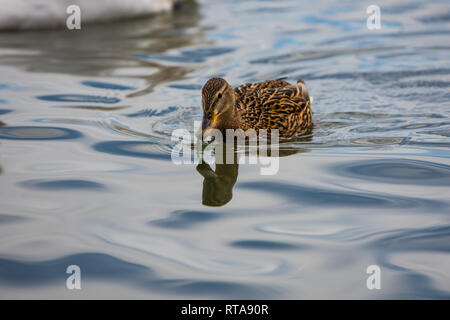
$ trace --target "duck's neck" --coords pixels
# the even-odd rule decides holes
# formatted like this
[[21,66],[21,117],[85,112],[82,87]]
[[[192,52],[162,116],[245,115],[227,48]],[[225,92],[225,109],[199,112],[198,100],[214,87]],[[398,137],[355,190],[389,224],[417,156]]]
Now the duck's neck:
[[223,136],[223,137],[225,141],[226,135],[226,131],[227,129],[231,129],[235,130],[240,128],[240,120],[241,118],[239,112],[236,107],[237,106],[232,106],[227,112],[227,114],[224,114],[222,122],[219,128]]
[[236,102],[232,108],[232,113],[230,117],[230,126],[228,126],[232,129],[239,129],[241,125],[241,118],[240,113],[237,107],[237,106]]
[[240,111],[238,107],[238,97],[235,92],[235,101],[233,106],[231,109],[231,114],[229,118],[230,120],[229,128],[237,130],[235,129],[237,129],[241,128],[242,124],[242,121]]

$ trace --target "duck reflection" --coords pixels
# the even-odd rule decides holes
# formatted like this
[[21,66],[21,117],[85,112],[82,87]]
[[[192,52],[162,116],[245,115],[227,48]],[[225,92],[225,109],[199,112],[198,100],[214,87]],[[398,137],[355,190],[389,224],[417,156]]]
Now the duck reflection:
[[[223,150],[223,155],[225,155],[228,147],[233,153],[234,157],[232,163],[217,163],[220,161],[216,161],[215,166],[215,170],[212,169],[210,165],[202,158],[201,163],[197,165],[196,169],[203,177],[202,200],[202,204],[206,206],[220,207],[225,205],[232,200],[233,192],[233,188],[237,180],[239,167],[238,161],[239,157],[235,146],[226,146],[226,144],[222,144]],[[308,151],[305,149],[279,149],[279,157],[283,157],[299,153],[302,153]],[[270,158],[270,148],[267,154]]]
[[238,155],[235,146],[220,143],[220,145],[216,146],[216,152],[221,147],[222,155],[226,155],[227,151],[233,154],[232,161],[226,161],[227,163],[220,163],[225,161],[219,161],[217,152],[214,154],[215,160],[215,170],[213,170],[209,164],[202,157],[201,162],[196,169],[203,176],[202,203],[203,205],[216,207],[226,205],[232,198],[232,190],[237,180],[239,164],[238,163]]
[[202,163],[197,166],[197,170],[204,178],[203,183],[202,200],[202,204],[208,206],[222,206],[228,203],[232,198],[232,190],[236,182],[238,174],[238,169],[239,165],[237,163],[233,164],[217,164],[214,172],[208,163],[202,161]]

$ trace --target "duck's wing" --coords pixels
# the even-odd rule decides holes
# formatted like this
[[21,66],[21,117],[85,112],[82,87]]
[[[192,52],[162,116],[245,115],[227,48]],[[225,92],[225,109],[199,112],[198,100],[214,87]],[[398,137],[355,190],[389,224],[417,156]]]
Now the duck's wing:
[[236,106],[239,112],[242,122],[241,126],[245,129],[252,128],[256,128],[256,125],[260,120],[264,100],[267,94],[280,87],[290,86],[289,83],[280,79],[275,80],[269,80],[257,83],[250,83],[244,84],[234,89],[236,94]]
[[268,80],[263,82],[255,83],[247,83],[242,85],[235,88],[235,92],[239,98],[240,97],[250,96],[254,94],[255,94],[255,92],[266,89],[271,89],[278,88],[286,86],[289,86],[290,84],[282,79],[278,79],[276,80]]
[[299,81],[296,85],[291,85],[273,89],[269,89],[261,91],[262,97],[262,106],[260,112],[259,120],[255,126],[258,129],[278,129],[281,136],[290,136],[300,132],[311,124],[311,115],[310,100],[308,92],[303,82]]

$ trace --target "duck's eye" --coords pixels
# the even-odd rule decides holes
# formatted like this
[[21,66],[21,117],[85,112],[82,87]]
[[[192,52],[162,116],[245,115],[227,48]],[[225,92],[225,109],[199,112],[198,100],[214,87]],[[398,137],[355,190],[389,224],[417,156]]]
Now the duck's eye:
[[218,95],[218,99],[220,99],[222,97],[222,93],[219,93]]

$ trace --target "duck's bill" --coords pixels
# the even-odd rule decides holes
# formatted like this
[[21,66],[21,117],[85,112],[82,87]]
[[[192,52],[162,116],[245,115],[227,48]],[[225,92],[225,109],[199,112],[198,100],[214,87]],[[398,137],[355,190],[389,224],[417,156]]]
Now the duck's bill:
[[203,124],[202,127],[198,127],[194,134],[197,139],[206,143],[214,141],[215,136],[213,133],[214,129],[209,126],[206,126],[206,128],[203,127]]
[[206,130],[211,128],[211,120],[209,120],[203,119],[202,122],[202,132],[204,133]]

